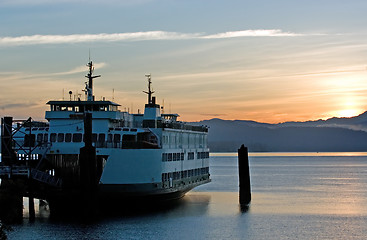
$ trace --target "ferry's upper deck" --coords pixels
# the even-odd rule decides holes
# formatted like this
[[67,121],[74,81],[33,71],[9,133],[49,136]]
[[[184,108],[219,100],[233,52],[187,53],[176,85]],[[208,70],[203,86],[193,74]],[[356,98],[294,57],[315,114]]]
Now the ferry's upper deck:
[[93,119],[100,119],[102,118],[107,119],[119,119],[123,118],[123,113],[118,110],[119,104],[109,101],[50,101],[46,104],[50,105],[50,111],[46,111],[45,118],[49,121],[53,119],[68,119],[83,118],[83,112],[93,112]]

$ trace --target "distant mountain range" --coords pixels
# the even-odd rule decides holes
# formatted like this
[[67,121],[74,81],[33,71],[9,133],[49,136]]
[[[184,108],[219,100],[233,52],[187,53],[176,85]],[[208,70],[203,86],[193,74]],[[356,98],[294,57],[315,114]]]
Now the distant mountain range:
[[326,120],[322,120],[301,122],[288,122],[276,124],[259,123],[254,121],[236,120],[223,120],[217,118],[194,123],[197,125],[205,125],[209,126],[209,146],[212,152],[230,152],[237,151],[241,144],[245,144],[251,152],[334,152],[357,151],[367,151],[367,111],[355,117],[347,118],[331,118]]

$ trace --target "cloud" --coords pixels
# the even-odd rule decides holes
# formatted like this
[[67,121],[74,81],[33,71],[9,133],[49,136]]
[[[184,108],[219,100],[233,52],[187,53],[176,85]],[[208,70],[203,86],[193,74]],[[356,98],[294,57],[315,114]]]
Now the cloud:
[[51,1],[47,0],[31,0],[33,1],[27,0],[1,0],[0,2],[0,6],[27,6],[48,5],[53,5],[70,3],[73,4],[92,4],[99,5],[103,4],[104,5],[108,4],[119,5],[135,5],[142,4],[153,1],[154,0],[106,0],[102,1],[98,0],[55,0]]
[[0,109],[5,110],[5,109],[20,108],[24,108],[31,107],[35,105],[34,103],[7,103],[9,104],[4,104],[0,105]]
[[156,40],[165,40],[186,39],[193,38],[197,36],[196,34],[185,34],[172,32],[156,31],[150,31],[146,32],[122,33],[104,34],[106,33],[96,34],[85,34],[63,35],[34,35],[30,36],[10,37],[4,37],[0,38],[0,45],[6,46],[13,45],[17,46],[22,45],[54,44],[76,43],[93,42],[105,42],[128,41],[133,41]]
[[13,37],[0,37],[0,46],[14,46],[29,45],[52,44],[67,44],[91,42],[108,42],[131,41],[163,40],[175,40],[198,39],[222,39],[244,37],[276,37],[303,36],[299,34],[287,32],[278,29],[272,30],[262,30],[247,30],[221,33],[210,35],[206,35],[202,33],[181,33],[175,32],[155,31],[124,33],[115,33],[109,34],[105,33],[95,34],[84,34],[62,35],[36,35]]
[[[32,79],[36,79],[53,77],[69,75],[81,73],[87,73],[88,70],[86,65],[83,66],[79,66],[73,69],[64,72],[48,73],[33,73],[13,72],[0,72],[0,76],[3,75],[8,77],[7,79],[9,80],[16,81],[16,83],[21,84],[22,79],[23,80]],[[107,64],[103,62],[99,62],[101,63],[95,63],[93,64],[95,68],[96,69],[100,70],[99,69],[103,68],[108,65]]]
[[[87,70],[86,66],[79,66],[69,71],[56,73],[46,74],[46,76],[54,76],[65,75],[69,75],[84,72],[88,71]],[[94,63],[93,65],[95,69],[99,69],[104,68],[107,64],[103,62],[99,63]]]
[[283,32],[282,30],[278,29],[272,29],[268,30],[264,29],[261,29],[257,30],[250,30],[236,31],[221,33],[205,36],[201,37],[207,39],[221,39],[228,38],[247,37],[285,37],[302,36],[302,34],[298,34],[289,32]]

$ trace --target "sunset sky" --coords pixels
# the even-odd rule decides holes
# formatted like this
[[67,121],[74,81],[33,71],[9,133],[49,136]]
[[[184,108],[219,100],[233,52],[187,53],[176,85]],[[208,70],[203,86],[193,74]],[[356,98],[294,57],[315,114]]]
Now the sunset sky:
[[179,113],[183,121],[196,121],[214,118],[251,120],[270,123],[324,119],[332,117],[348,117],[357,115],[367,110],[367,0],[298,0],[225,0],[88,0],[0,0],[0,116],[9,115],[15,118],[26,118],[30,116],[38,120],[43,119],[47,100],[69,100],[68,91],[84,96],[83,92],[89,52],[95,65],[95,74],[103,76],[95,81],[95,94],[97,101],[105,97],[120,104],[122,108],[134,113],[143,109],[147,96],[141,91],[146,90],[147,82],[144,74],[151,73],[157,102],[162,105],[164,99],[165,112]]

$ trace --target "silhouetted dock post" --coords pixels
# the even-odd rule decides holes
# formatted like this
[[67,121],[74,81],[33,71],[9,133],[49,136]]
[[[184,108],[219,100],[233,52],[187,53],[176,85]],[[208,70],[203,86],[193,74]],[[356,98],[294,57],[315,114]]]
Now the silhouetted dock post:
[[12,132],[12,128],[13,118],[11,117],[5,117],[2,119],[2,127],[1,132],[2,130],[1,141],[1,147],[2,161],[3,165],[10,166],[12,165],[16,158],[15,153],[12,147],[13,141]]
[[33,196],[29,196],[29,219],[30,221],[34,221],[35,219],[35,209],[34,200]]
[[19,181],[16,181],[12,179],[2,179],[0,190],[0,218],[3,222],[8,223],[21,223],[23,219],[23,198],[22,194],[20,190],[20,185]]
[[239,201],[241,205],[248,205],[251,201],[251,190],[250,175],[249,168],[248,151],[247,147],[246,147],[242,144],[240,148],[239,150],[238,148],[238,159],[239,179]]
[[80,183],[81,203],[84,210],[84,216],[87,217],[94,214],[97,206],[96,201],[96,196],[98,184],[96,170],[97,172],[96,155],[96,148],[92,146],[92,113],[85,113],[84,124],[84,138],[85,146],[80,149],[79,163],[80,165]]
[[33,184],[32,179],[29,179],[28,187],[29,189],[29,194],[28,198],[29,206],[29,221],[33,222],[35,219],[35,210],[34,199],[33,188]]
[[[22,194],[20,190],[21,186],[20,182],[11,178],[11,174],[9,174],[8,178],[2,178],[0,186],[0,217],[3,222],[13,223],[17,222],[21,222],[23,217],[23,199]],[[5,117],[1,119],[1,149],[2,165],[10,167],[10,169],[16,160],[16,155],[13,149],[12,125],[13,121],[13,117]]]

